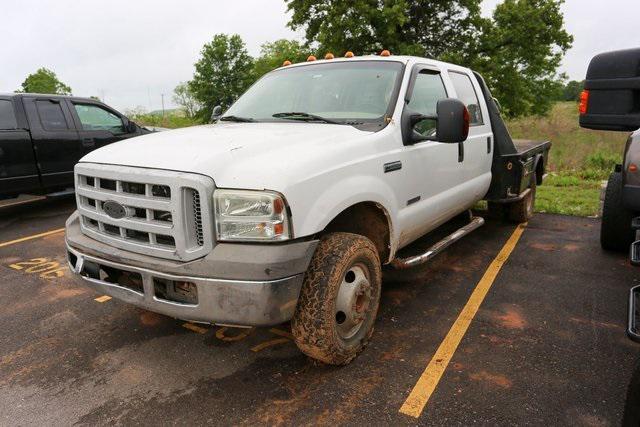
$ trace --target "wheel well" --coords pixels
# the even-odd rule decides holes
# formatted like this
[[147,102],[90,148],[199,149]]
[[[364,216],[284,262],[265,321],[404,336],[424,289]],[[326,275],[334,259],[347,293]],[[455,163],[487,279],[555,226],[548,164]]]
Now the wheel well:
[[543,181],[543,176],[545,171],[544,168],[544,158],[540,157],[536,165],[536,185],[541,185]]
[[322,234],[334,232],[347,232],[361,235],[370,239],[376,247],[381,260],[383,264],[388,262],[390,253],[390,220],[385,210],[379,204],[372,202],[362,202],[348,208],[343,211],[327,225]]

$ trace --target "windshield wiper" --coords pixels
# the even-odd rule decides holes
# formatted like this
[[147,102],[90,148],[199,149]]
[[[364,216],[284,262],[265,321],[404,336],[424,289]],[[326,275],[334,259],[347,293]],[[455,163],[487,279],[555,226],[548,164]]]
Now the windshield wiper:
[[219,119],[220,121],[224,121],[243,122],[255,122],[255,120],[251,118],[235,116],[233,115],[227,115],[229,116],[224,116]]
[[328,123],[329,124],[337,124],[341,125],[345,123],[343,123],[316,115],[308,113],[302,112],[282,112],[271,115],[272,117],[279,118],[312,122],[312,121]]

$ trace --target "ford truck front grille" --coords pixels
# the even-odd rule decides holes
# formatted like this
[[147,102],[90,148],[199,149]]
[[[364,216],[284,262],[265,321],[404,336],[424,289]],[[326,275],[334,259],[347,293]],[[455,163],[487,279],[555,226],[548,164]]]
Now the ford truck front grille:
[[206,255],[213,249],[213,231],[210,202],[214,185],[212,179],[200,175],[169,171],[87,163],[82,163],[75,166],[75,179],[77,206],[81,217],[81,226],[84,234],[101,242],[126,250],[163,258],[189,261]]

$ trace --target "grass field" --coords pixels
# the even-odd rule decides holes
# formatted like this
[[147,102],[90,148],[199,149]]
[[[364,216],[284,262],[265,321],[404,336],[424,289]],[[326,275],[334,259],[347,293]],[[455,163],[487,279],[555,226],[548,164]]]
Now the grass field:
[[562,102],[556,104],[551,112],[546,116],[535,116],[517,119],[507,123],[513,138],[540,139],[550,139],[553,144],[550,155],[548,170],[549,175],[537,190],[536,211],[583,216],[598,215],[601,182],[607,180],[615,165],[621,162],[627,135],[621,132],[613,132],[593,131],[579,128],[577,106],[574,102]]

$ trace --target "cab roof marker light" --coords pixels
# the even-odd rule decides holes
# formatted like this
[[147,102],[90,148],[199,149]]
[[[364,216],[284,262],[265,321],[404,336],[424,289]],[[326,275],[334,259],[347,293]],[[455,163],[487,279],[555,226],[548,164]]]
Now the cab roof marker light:
[[292,62],[288,60],[285,60],[282,65],[283,66],[288,66],[292,64]]
[[313,55],[310,55],[307,59],[308,62],[316,61],[317,58]]
[[326,60],[330,60],[334,59],[334,57],[333,53],[330,52],[326,53],[326,54],[324,58]]
[[353,52],[351,51],[347,51],[345,54],[345,58],[353,58],[355,56]]
[[386,50],[382,50],[382,53],[381,51],[380,56],[384,57],[388,57],[392,55],[391,54],[390,51],[385,49]]

